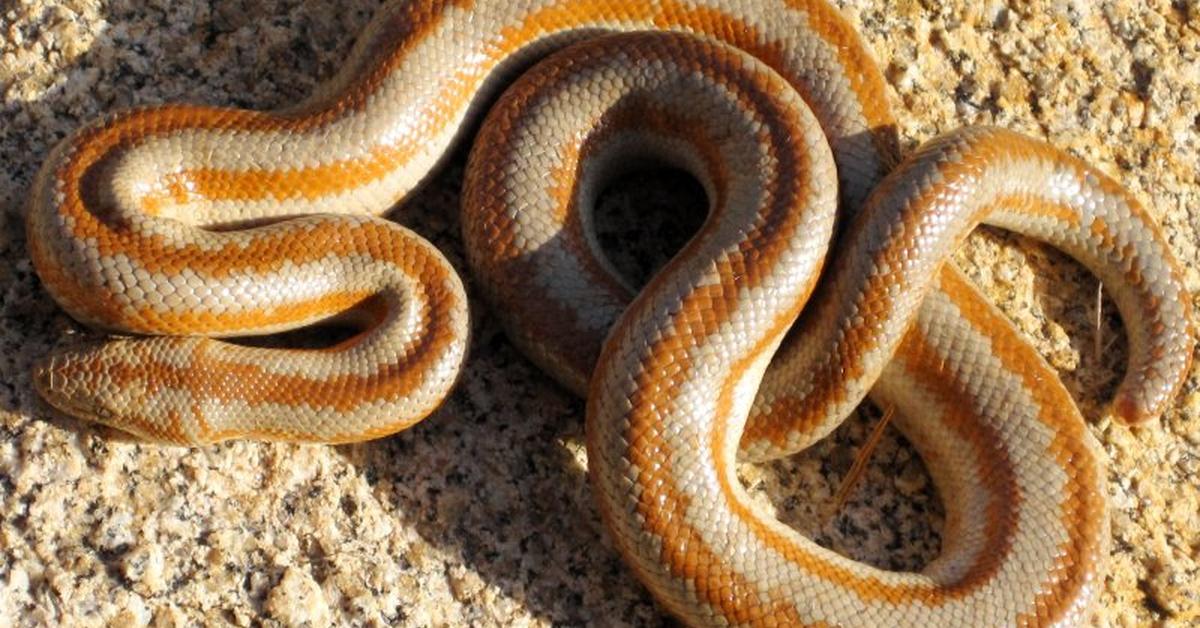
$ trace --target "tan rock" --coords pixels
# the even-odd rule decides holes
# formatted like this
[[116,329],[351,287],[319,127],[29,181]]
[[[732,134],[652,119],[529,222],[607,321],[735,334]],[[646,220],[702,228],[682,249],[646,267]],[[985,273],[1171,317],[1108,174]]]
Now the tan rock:
[[325,597],[318,583],[304,570],[293,566],[287,568],[281,580],[271,591],[266,600],[264,608],[271,617],[290,626],[325,626],[330,624],[331,618],[330,609],[326,602]]

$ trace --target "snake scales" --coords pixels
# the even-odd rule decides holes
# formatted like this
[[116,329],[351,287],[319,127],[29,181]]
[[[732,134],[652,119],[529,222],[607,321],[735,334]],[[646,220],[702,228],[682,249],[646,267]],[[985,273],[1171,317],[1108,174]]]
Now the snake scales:
[[[985,222],[1049,241],[1086,264],[1108,285],[1129,332],[1130,366],[1112,406],[1118,420],[1144,423],[1164,411],[1188,367],[1193,343],[1189,307],[1172,257],[1150,216],[1110,178],[1043,143],[992,127],[959,130],[928,143],[898,166],[882,79],[857,36],[836,12],[819,0],[622,2],[529,0],[518,2],[395,2],[382,8],[338,75],[303,104],[277,113],[172,105],[117,112],[87,125],[55,148],[34,182],[27,223],[31,256],[47,290],[78,321],[138,336],[58,351],[38,366],[34,382],[47,401],[68,412],[160,441],[195,444],[237,437],[338,443],[384,436],[423,418],[447,395],[467,354],[467,299],[456,273],[435,248],[402,227],[373,217],[412,191],[506,86],[474,143],[464,193],[464,235],[473,272],[515,343],[564,385],[588,397],[589,473],[619,551],[664,606],[690,623],[861,624],[866,623],[1033,624],[1082,622],[1100,577],[1107,533],[1101,460],[1072,401],[1047,366],[944,258],[976,223]],[[826,435],[866,395],[899,409],[898,425],[921,452],[947,507],[943,554],[918,575],[883,572],[832,554],[754,509],[737,481],[731,462],[787,455]],[[614,272],[596,244],[589,216],[597,191],[620,172],[647,162],[681,167],[703,183],[710,203],[709,219],[683,251],[639,293]],[[363,331],[324,351],[267,349],[222,342],[220,337],[274,332],[341,316]],[[835,253],[826,254],[837,221],[844,225]],[[510,86],[513,72],[551,54]],[[811,295],[802,323],[787,334]]]

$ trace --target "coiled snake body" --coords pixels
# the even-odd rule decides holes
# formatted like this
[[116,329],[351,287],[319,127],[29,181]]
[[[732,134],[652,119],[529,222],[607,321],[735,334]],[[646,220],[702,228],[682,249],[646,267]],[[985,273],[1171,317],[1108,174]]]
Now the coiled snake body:
[[[396,2],[381,8],[340,74],[297,108],[272,113],[173,105],[119,112],[87,126],[55,148],[36,180],[27,221],[31,256],[48,291],[76,319],[98,327],[152,336],[60,350],[38,366],[34,383],[59,408],[154,440],[193,444],[238,437],[334,443],[388,435],[426,416],[448,394],[467,352],[467,309],[462,284],[440,253],[408,230],[375,217],[421,181],[517,70],[554,52],[513,84],[490,112],[473,147],[464,194],[464,234],[473,271],[512,339],[563,384],[587,397],[588,472],[618,550],[664,606],[691,624],[1016,624],[1080,623],[1098,587],[1107,532],[1102,463],[1076,408],[1054,374],[945,259],[976,223],[986,222],[1046,240],[1080,260],[1106,282],[1131,337],[1129,369],[1112,405],[1115,418],[1131,424],[1158,417],[1189,366],[1193,330],[1178,271],[1156,225],[1135,200],[1104,174],[1040,142],[995,128],[964,128],[927,144],[888,174],[897,158],[883,82],[855,32],[822,0],[519,1],[513,2]],[[899,410],[899,425],[923,456],[948,509],[943,554],[920,573],[883,572],[829,552],[755,509],[733,473],[734,458],[763,459],[795,452],[828,433],[867,395]],[[615,174],[648,162],[682,167],[703,183],[711,206],[706,225],[637,296],[599,251],[589,218],[596,194]],[[214,338],[280,331],[336,316],[351,316],[363,331],[329,350],[285,350],[235,345]],[[840,244],[827,256],[840,206],[845,213]],[[813,299],[797,329],[787,334],[811,294]]]

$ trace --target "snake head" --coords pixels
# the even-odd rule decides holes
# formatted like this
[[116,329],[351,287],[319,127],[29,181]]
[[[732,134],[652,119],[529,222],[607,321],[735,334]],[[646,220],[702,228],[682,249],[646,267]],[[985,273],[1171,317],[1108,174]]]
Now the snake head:
[[128,352],[124,350],[129,343],[145,342],[131,339],[78,345],[56,350],[35,365],[33,373],[33,384],[40,396],[56,409],[76,417],[110,426],[152,441],[175,442],[179,440],[166,425],[150,420],[147,408],[155,402],[144,377],[145,366],[130,360]]
[[105,398],[95,395],[92,391],[103,390],[106,377],[100,367],[103,363],[102,356],[97,355],[100,345],[73,348],[65,350],[57,350],[36,364],[33,373],[33,384],[39,395],[51,405],[64,412],[75,416],[104,423],[119,416],[119,412],[109,404]]

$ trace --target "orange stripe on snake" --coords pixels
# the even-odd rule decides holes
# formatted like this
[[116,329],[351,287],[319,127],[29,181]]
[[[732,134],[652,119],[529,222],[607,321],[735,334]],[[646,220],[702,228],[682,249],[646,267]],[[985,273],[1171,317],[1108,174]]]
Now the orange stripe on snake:
[[[1094,271],[1112,293],[1130,335],[1130,366],[1112,408],[1122,422],[1151,421],[1170,403],[1189,365],[1194,333],[1178,270],[1152,218],[1110,178],[1043,143],[993,128],[964,129],[930,142],[900,164],[883,80],[852,28],[823,0],[522,0],[514,2],[392,2],[381,8],[340,73],[304,103],[277,113],[172,105],[116,113],[86,126],[54,149],[35,182],[27,219],[31,258],[49,293],[79,321],[120,332],[163,335],[59,350],[39,366],[34,381],[47,401],[69,412],[156,440],[192,444],[237,437],[340,442],[385,436],[427,416],[449,393],[467,353],[467,307],[460,280],[439,252],[411,232],[375,217],[401,200],[446,156],[515,74],[539,60],[493,106],[473,146],[464,193],[463,231],[473,272],[512,340],[561,383],[588,398],[589,473],[606,522],[624,558],[665,607],[691,624],[1042,624],[1083,622],[1101,576],[1107,534],[1102,462],[1078,412],[1050,369],[945,259],[979,221],[1014,230],[1060,247]],[[885,573],[827,551],[755,509],[736,480],[733,461],[786,455],[827,434],[868,394],[901,410],[897,424],[923,455],[948,509],[943,554],[920,573]],[[681,167],[703,182],[711,210],[705,226],[647,286],[635,291],[599,250],[589,216],[597,193],[615,174],[650,161]],[[362,326],[357,337],[324,351],[231,345],[214,337],[275,332],[350,313]]]

